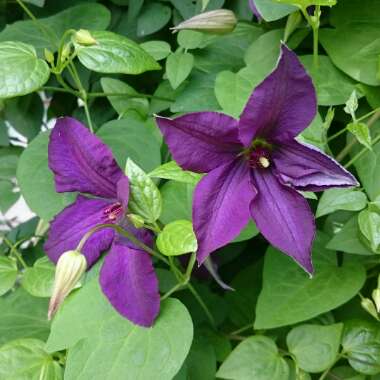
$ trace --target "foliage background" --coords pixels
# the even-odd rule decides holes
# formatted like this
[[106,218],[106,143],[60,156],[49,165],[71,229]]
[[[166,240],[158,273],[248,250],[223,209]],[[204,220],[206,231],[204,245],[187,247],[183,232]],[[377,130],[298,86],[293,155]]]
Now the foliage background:
[[[217,378],[239,380],[337,379],[360,380],[380,378],[380,327],[376,308],[380,303],[378,289],[380,230],[380,149],[379,141],[380,73],[380,2],[373,0],[340,0],[332,8],[322,7],[318,37],[319,66],[313,65],[313,29],[293,4],[324,5],[324,1],[287,1],[255,0],[265,20],[257,24],[246,0],[169,0],[56,1],[28,0],[22,9],[19,1],[3,1],[0,5],[0,44],[6,41],[23,42],[35,48],[37,56],[31,55],[31,64],[41,65],[40,76],[49,76],[48,82],[10,95],[5,84],[8,77],[21,88],[26,82],[21,75],[29,66],[1,55],[0,66],[0,142],[0,209],[2,213],[0,258],[0,379],[84,380],[91,379],[184,379],[205,380]],[[318,233],[313,252],[317,274],[311,279],[289,259],[268,245],[252,224],[232,243],[214,254],[221,277],[236,290],[224,291],[211,278],[200,271],[190,282],[207,307],[207,313],[188,289],[183,289],[164,301],[159,319],[151,330],[137,327],[119,316],[106,301],[98,286],[96,265],[87,275],[80,288],[69,297],[52,323],[47,322],[46,313],[55,267],[45,258],[42,246],[50,219],[74,199],[70,194],[57,194],[47,164],[48,135],[56,117],[71,115],[88,125],[87,108],[96,134],[111,148],[122,168],[129,157],[153,178],[161,193],[162,210],[158,221],[163,225],[178,220],[191,220],[191,197],[198,177],[180,172],[177,168],[159,166],[170,161],[169,153],[153,120],[153,114],[169,115],[202,110],[221,110],[237,118],[252,90],[274,67],[278,57],[280,41],[286,38],[312,77],[317,90],[319,114],[301,138],[333,155],[357,175],[363,187],[353,190],[329,190],[322,194],[306,194],[316,214]],[[124,74],[123,68],[89,67],[74,59],[81,86],[64,70],[62,78],[44,71],[45,47],[54,53],[66,29],[110,30],[136,41],[160,63],[161,69],[136,75]],[[202,11],[221,8],[233,9],[239,21],[233,33],[219,36],[190,31],[171,34],[169,27]],[[12,207],[21,195],[35,216],[23,223],[10,217]],[[157,265],[161,292],[165,293],[177,283],[168,268]],[[39,21],[31,21],[25,11],[25,5]],[[61,79],[73,92],[61,88]],[[348,101],[354,89],[357,95],[357,107],[354,96]],[[86,99],[78,102],[78,90]]]

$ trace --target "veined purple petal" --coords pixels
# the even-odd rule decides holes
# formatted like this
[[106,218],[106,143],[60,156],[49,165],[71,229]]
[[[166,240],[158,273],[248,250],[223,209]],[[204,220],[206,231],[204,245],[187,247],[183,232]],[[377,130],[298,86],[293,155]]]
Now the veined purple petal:
[[194,192],[193,209],[193,219],[194,229],[198,243],[197,260],[201,265],[211,252],[225,245],[235,238],[246,225],[249,219],[249,205],[251,201],[255,196],[255,192],[250,182],[249,169],[247,163],[238,159],[213,170],[204,177],[197,185]]
[[227,115],[215,112],[198,112],[191,113],[172,119],[157,117],[156,120],[175,161],[184,169],[196,172],[206,173],[225,163],[230,162],[235,158],[236,154],[242,147],[238,137],[238,121]]
[[159,312],[160,302],[160,297],[158,287],[158,281],[149,254],[139,249],[134,249],[127,245],[123,244],[121,240],[115,240],[110,251],[106,257],[100,272],[100,284],[103,292],[116,310],[122,315],[134,323],[143,326],[147,327],[151,326]]
[[249,0],[249,5],[252,11],[258,20],[259,21],[263,20],[262,19],[262,17],[255,4],[254,0]]
[[107,198],[116,198],[116,184],[123,174],[113,157],[111,150],[105,144],[78,121],[72,118],[66,117],[58,119],[54,128],[51,133],[48,151],[49,167],[54,172],[56,189],[59,192],[66,192],[77,191]]
[[293,139],[282,143],[273,151],[272,156],[275,164],[276,170],[283,183],[289,184],[298,190],[309,191],[322,191],[332,187],[348,187],[357,186],[358,182],[352,174],[341,166],[337,161],[322,152],[314,146],[302,144]]
[[258,193],[251,203],[250,208],[252,217],[260,231],[269,242],[299,263],[307,272],[312,273],[313,269],[311,258],[311,250],[315,232],[315,228],[314,217],[306,200],[294,190],[289,187],[282,184],[277,180],[271,169],[260,170],[252,170],[252,177],[253,183],[257,189]]
[[117,182],[117,198],[120,202],[121,203],[124,210],[127,210],[129,198],[129,182],[128,177],[124,176]]
[[[67,207],[53,219],[51,223],[48,238],[44,246],[44,250],[53,262],[57,262],[60,256],[65,252],[69,250],[74,250],[85,233],[98,224],[106,222],[104,218],[105,217],[104,210],[112,204],[109,201],[100,199],[90,199],[83,196],[78,196],[77,200],[71,205]],[[102,251],[108,249],[112,242],[115,232],[111,229],[104,229],[93,234],[87,241],[83,248],[82,253],[86,256],[87,262],[89,267],[95,263]]]
[[255,88],[246,105],[240,118],[239,128],[241,141],[245,146],[249,146],[254,138],[260,137],[268,139],[269,141],[280,140],[282,135],[287,134],[293,137],[297,135],[309,125],[315,116],[317,108],[316,93],[311,79],[298,59],[296,54],[290,50],[284,45],[282,45],[280,58],[276,69],[260,84]]

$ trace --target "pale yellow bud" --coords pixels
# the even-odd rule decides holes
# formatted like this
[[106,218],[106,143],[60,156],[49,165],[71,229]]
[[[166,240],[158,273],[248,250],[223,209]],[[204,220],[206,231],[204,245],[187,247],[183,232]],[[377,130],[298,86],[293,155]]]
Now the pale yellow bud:
[[380,312],[380,289],[378,288],[376,289],[374,289],[372,293],[372,298],[376,306],[376,309],[379,314]]
[[136,214],[129,214],[127,215],[129,219],[136,228],[140,228],[144,227],[144,219],[140,216]]
[[371,315],[376,319],[379,320],[379,317],[375,306],[373,302],[368,298],[362,298],[361,302],[361,306]]
[[65,44],[62,50],[61,56],[61,60],[64,61],[69,57],[71,50],[71,46],[68,42],[67,44]]
[[73,251],[68,251],[62,254],[57,262],[55,276],[52,294],[49,305],[48,317],[49,321],[54,315],[66,297],[75,287],[87,268],[87,262],[85,256],[78,251],[72,250]]
[[49,49],[45,48],[44,51],[45,60],[49,63],[54,63],[54,56],[53,54]]
[[79,29],[74,35],[74,39],[77,43],[82,45],[89,46],[97,44],[97,42],[91,34],[90,31],[83,29]]
[[171,29],[175,31],[186,29],[195,30],[219,34],[227,33],[232,32],[238,22],[235,15],[232,11],[224,9],[220,9],[202,13],[182,22],[178,25]]

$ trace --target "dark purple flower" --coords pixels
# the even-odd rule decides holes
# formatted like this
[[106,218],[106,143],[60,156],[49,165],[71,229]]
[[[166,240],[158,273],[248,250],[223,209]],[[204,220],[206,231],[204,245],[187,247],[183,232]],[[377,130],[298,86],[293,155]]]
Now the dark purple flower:
[[294,259],[308,272],[312,273],[311,248],[315,233],[314,217],[306,200],[296,190],[321,191],[331,187],[345,187],[358,185],[356,179],[334,160],[317,149],[297,142],[294,138],[311,123],[317,111],[316,96],[312,81],[293,52],[283,45],[279,62],[276,69],[260,84],[255,88],[238,121],[222,113],[210,112],[191,113],[173,119],[157,118],[158,123],[174,158],[183,169],[208,173],[196,186],[193,203],[193,223],[198,242],[197,261],[202,264],[211,252],[233,240],[252,217],[262,234],[275,246]]
[[256,17],[258,21],[261,21],[263,19],[255,4],[254,0],[247,0],[249,1],[249,5],[252,11]]
[[[49,236],[44,247],[51,260],[55,262],[66,251],[75,249],[84,234],[97,225],[104,223],[117,223],[130,231],[147,245],[152,245],[152,238],[147,230],[136,230],[127,222],[126,215],[129,193],[129,184],[128,179],[117,164],[109,148],[77,120],[66,117],[58,120],[50,136],[48,156],[50,168],[54,173],[57,192],[76,192],[89,194],[91,197],[79,194],[75,202],[57,215],[51,223]],[[151,326],[159,311],[160,300],[157,280],[149,254],[137,247],[127,240],[117,235],[113,229],[102,229],[91,236],[84,246],[82,252],[85,256],[89,267],[95,263],[103,251],[109,249],[100,272],[100,282],[102,290],[116,310],[122,315],[138,325]]]

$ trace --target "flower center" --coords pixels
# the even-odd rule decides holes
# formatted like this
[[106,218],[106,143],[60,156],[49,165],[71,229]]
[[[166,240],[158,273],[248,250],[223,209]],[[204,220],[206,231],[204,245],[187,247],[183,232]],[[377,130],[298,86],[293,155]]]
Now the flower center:
[[269,150],[263,147],[257,147],[250,151],[248,160],[249,164],[250,167],[255,169],[259,168],[260,169],[266,169],[271,166],[270,154]]
[[104,209],[103,213],[107,219],[108,221],[112,222],[116,220],[123,212],[123,210],[122,206],[120,202],[117,202]]

